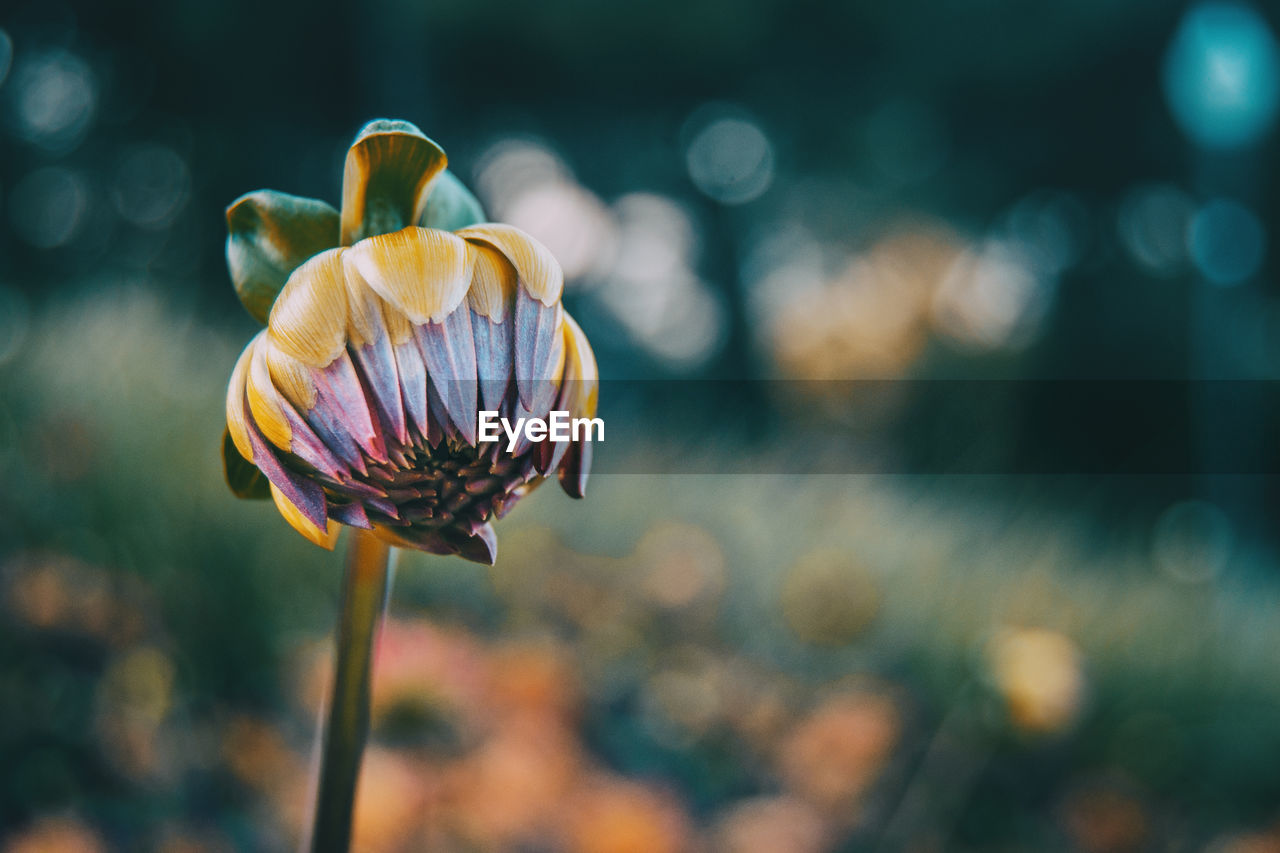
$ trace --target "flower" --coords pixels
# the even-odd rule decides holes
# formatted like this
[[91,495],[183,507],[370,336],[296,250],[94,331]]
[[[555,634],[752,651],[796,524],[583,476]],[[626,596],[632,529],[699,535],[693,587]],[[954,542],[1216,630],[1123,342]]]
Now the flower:
[[241,197],[228,210],[228,264],[241,301],[266,327],[245,347],[228,388],[224,457],[229,485],[240,497],[271,495],[285,520],[313,542],[332,549],[341,523],[370,530],[395,545],[493,563],[497,542],[491,523],[554,471],[568,494],[581,498],[592,458],[586,441],[496,442],[477,441],[478,411],[499,411],[502,417],[546,417],[552,409],[568,411],[571,417],[592,417],[596,408],[597,374],[594,356],[582,331],[559,304],[564,279],[555,258],[536,240],[509,225],[483,224],[478,202],[445,168],[445,153],[409,122],[374,121],[361,130],[347,155],[341,213],[322,202],[264,190]]

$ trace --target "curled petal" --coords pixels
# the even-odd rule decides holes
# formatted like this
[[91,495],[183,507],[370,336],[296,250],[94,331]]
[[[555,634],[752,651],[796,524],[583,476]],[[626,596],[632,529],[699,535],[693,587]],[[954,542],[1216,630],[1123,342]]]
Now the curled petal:
[[284,414],[279,397],[272,384],[264,355],[265,347],[256,346],[251,361],[245,389],[250,413],[253,417],[256,424],[268,441],[285,452],[290,450],[293,429]]
[[390,232],[418,222],[426,206],[432,182],[445,167],[447,159],[443,150],[411,123],[402,121],[377,120],[367,124],[359,133],[348,152],[344,172],[341,220],[341,240],[343,245],[350,245],[368,236]]
[[322,201],[265,190],[240,196],[226,211],[229,234],[226,245],[226,257],[233,284],[242,303],[252,316],[265,325],[272,305],[291,273],[309,257],[339,244],[339,213]]
[[[593,417],[597,411],[598,393],[598,371],[595,359],[585,336],[575,321],[566,314],[565,331],[565,368],[561,399],[561,405],[570,412],[571,417]],[[559,465],[558,479],[565,492],[576,498],[584,497],[592,460],[593,442],[580,440],[571,443]]]
[[298,507],[278,488],[273,483],[270,488],[271,494],[280,513],[291,526],[309,540],[328,550],[333,550],[340,532],[340,524],[333,519],[328,519],[323,529],[300,511]]
[[559,264],[549,250],[538,241],[519,229],[509,225],[488,223],[457,230],[457,235],[471,242],[489,245],[501,252],[516,269],[522,286],[536,299],[549,307],[559,301],[563,288],[563,274]]
[[287,400],[283,398],[272,383],[265,353],[271,347],[265,343],[255,348],[245,389],[251,416],[265,438],[275,446],[298,457],[317,470],[331,477],[344,476],[348,467],[340,462]]
[[282,351],[269,340],[262,345],[271,383],[306,422],[320,440],[345,467],[364,472],[365,467],[356,433],[369,445],[373,427],[362,420],[358,410],[351,419],[345,415],[330,376],[338,373],[337,390],[342,390],[344,383],[340,374],[347,368],[353,369],[345,352],[326,369],[320,370],[310,367]]
[[410,226],[396,232],[368,238],[347,250],[343,257],[346,274],[360,279],[392,307],[400,311],[415,325],[441,321],[461,304],[471,283],[474,254],[464,241],[447,232]]
[[268,369],[271,383],[299,412],[306,413],[316,405],[317,390],[308,365],[283,351],[269,339],[260,344]]
[[348,323],[348,304],[343,262],[344,250],[339,248],[324,252],[312,258],[294,271],[277,299],[270,316],[269,335],[273,344],[286,354],[311,367],[326,368],[345,349]]
[[234,367],[228,389],[226,404],[227,426],[229,436],[240,455],[246,460],[252,462],[253,452],[248,432],[245,392],[247,378],[254,351],[257,343],[264,333],[260,332],[241,353]]
[[574,319],[566,313],[564,329],[565,363],[563,384],[565,389],[564,404],[572,417],[594,417],[597,410],[599,382],[598,369],[594,354],[584,333]]
[[521,405],[526,409],[541,414],[547,410],[555,397],[556,361],[559,357],[562,312],[559,303],[563,287],[563,274],[557,261],[547,248],[517,228],[499,224],[485,224],[459,230],[458,235],[477,245],[489,246],[501,253],[517,272],[518,284],[515,300],[514,324],[515,373]]
[[279,490],[299,512],[317,528],[326,528],[328,518],[325,494],[320,485],[310,478],[293,472],[286,468],[258,429],[250,417],[247,421],[247,432],[252,449],[252,461],[263,473],[275,488]]
[[518,284],[518,277],[515,269],[501,254],[484,245],[477,245],[472,249],[474,260],[471,283],[467,295],[469,305],[474,312],[494,322],[502,323],[515,296]]

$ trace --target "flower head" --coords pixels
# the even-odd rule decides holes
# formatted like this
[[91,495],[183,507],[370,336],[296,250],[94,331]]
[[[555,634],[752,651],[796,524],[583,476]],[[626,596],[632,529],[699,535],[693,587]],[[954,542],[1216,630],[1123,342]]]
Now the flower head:
[[479,204],[445,168],[445,153],[409,123],[377,121],[362,129],[347,156],[341,213],[322,202],[263,190],[242,197],[228,209],[228,264],[242,303],[267,326],[248,345],[233,371],[227,398],[228,435],[223,447],[229,484],[241,497],[270,494],[288,522],[315,543],[332,548],[341,523],[366,528],[397,545],[493,563],[497,542],[490,523],[554,471],[568,494],[581,497],[590,465],[590,444],[574,441],[479,442],[476,431],[479,410],[499,411],[503,417],[546,417],[553,409],[588,418],[595,413],[597,378],[594,356],[582,331],[560,306],[563,277],[557,261],[540,243],[510,225],[482,224]]

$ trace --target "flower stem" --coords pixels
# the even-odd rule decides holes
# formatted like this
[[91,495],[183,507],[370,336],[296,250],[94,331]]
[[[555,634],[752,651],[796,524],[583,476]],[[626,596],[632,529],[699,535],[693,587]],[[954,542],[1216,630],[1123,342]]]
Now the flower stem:
[[386,543],[364,530],[355,529],[350,542],[344,577],[335,652],[336,662],[334,682],[324,732],[313,830],[310,849],[315,853],[346,853],[350,843],[353,807],[359,770],[370,724],[370,690],[372,653],[387,599],[390,549]]

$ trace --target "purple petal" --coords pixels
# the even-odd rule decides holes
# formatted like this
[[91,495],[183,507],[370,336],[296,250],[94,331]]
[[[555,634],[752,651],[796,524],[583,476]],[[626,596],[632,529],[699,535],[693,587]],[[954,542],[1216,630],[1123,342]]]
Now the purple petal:
[[515,367],[520,403],[527,410],[541,415],[549,410],[555,390],[555,378],[552,374],[557,356],[558,305],[547,306],[528,294],[523,286],[518,289],[514,315]]
[[490,524],[485,523],[478,526],[472,535],[467,535],[460,531],[450,531],[446,534],[456,547],[458,555],[471,561],[490,565],[496,563],[497,547],[497,541],[495,532]]
[[397,528],[390,533],[404,542],[405,546],[429,553],[447,555],[458,553],[458,547],[447,540],[438,529],[416,527]]
[[565,456],[572,442],[568,441],[552,441],[548,440],[541,443],[535,456],[535,466],[539,473],[545,475],[557,469]]
[[337,419],[365,453],[375,460],[387,462],[385,446],[378,422],[371,409],[370,402],[349,354],[345,351],[323,370],[313,372],[317,389],[316,409],[326,408],[336,413]]
[[569,496],[583,499],[592,461],[592,442],[586,441],[574,442],[566,454],[559,471],[558,478],[562,488]]
[[382,421],[401,445],[409,443],[403,403],[401,397],[400,380],[389,338],[383,333],[375,343],[350,348],[362,376],[364,387],[368,389]]
[[253,453],[253,462],[263,473],[298,509],[304,517],[322,531],[327,529],[328,517],[324,490],[311,479],[295,474],[284,467],[257,426],[250,413],[246,415],[245,422],[246,430]]
[[373,527],[362,504],[357,501],[346,505],[330,504],[330,510],[333,518],[344,524],[365,529],[372,529]]
[[316,405],[305,416],[306,421],[323,443],[349,468],[363,475],[368,472],[359,447],[341,417],[342,413],[331,405],[325,405],[323,396],[318,395]]
[[476,442],[477,384],[476,355],[469,310],[454,310],[439,323],[429,323],[415,328],[415,334],[430,383],[438,393],[450,420],[467,443],[473,446]]
[[404,407],[408,417],[422,439],[426,439],[429,432],[427,394],[427,381],[425,368],[416,342],[411,340],[395,346],[394,351]]
[[282,395],[277,395],[275,401],[291,430],[289,451],[320,472],[335,479],[349,476],[350,468],[336,457],[335,455]]
[[475,343],[475,352],[482,399],[486,410],[499,411],[506,395],[512,362],[512,331],[510,323],[494,322],[472,310],[471,322]]

